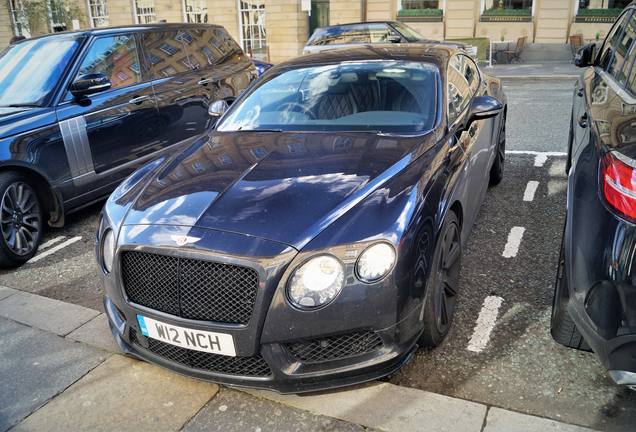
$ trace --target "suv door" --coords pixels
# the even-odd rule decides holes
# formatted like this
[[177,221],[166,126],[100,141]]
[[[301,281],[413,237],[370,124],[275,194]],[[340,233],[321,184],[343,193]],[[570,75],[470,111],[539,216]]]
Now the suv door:
[[161,137],[163,144],[175,143],[201,133],[204,129],[208,118],[207,112],[208,102],[200,90],[202,77],[198,70],[198,61],[189,56],[186,46],[195,40],[189,30],[167,30],[142,33],[144,54],[151,66],[152,84],[157,100],[157,105],[161,121],[162,132]]
[[98,188],[110,185],[128,175],[135,166],[135,161],[159,149],[157,121],[159,117],[151,84],[142,72],[137,42],[134,33],[97,36],[89,44],[73,74],[75,78],[92,73],[103,73],[110,79],[111,88],[78,101],[68,92],[56,111],[74,183],[80,195],[83,191],[99,192]]

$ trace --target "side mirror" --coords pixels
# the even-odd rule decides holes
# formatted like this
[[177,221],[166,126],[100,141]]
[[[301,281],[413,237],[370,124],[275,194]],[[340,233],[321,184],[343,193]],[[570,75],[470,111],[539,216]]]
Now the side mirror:
[[86,96],[100,92],[111,88],[111,83],[108,77],[101,73],[91,73],[79,77],[70,85],[70,91],[75,98],[80,99]]
[[504,108],[501,102],[499,102],[496,98],[489,96],[479,96],[474,98],[469,108],[468,123],[472,123],[473,121],[491,118],[499,114]]
[[386,39],[391,43],[400,43],[402,42],[402,38],[399,36],[395,35],[391,35]]
[[594,66],[596,57],[596,43],[592,43],[583,46],[576,54],[574,62],[577,67],[583,67]]
[[208,109],[208,113],[210,117],[212,117],[216,119],[220,118],[227,110],[229,107],[228,101],[224,100],[217,100],[210,105]]

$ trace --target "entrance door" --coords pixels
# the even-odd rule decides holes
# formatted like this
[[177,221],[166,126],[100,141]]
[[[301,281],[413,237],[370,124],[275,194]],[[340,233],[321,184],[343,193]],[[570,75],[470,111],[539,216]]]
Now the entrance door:
[[329,5],[329,0],[312,0],[311,9],[310,36],[314,32],[316,28],[324,27],[329,25],[329,16],[330,12]]

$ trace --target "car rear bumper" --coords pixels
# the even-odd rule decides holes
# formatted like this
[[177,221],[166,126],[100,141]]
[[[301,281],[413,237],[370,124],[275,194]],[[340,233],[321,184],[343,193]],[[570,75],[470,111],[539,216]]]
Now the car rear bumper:
[[[256,357],[224,357],[221,361],[234,361],[248,365],[244,374],[240,365],[231,373],[223,373],[199,363],[196,368],[181,356],[182,349],[146,338],[142,335],[133,316],[140,312],[148,316],[148,310],[139,311],[129,304],[116,306],[110,298],[104,297],[104,304],[112,334],[121,350],[128,355],[156,364],[181,374],[204,380],[240,387],[261,388],[284,393],[299,393],[325,390],[367,382],[391,374],[400,368],[411,359],[413,352],[417,349],[416,338],[405,341],[400,341],[400,335],[409,333],[418,318],[418,311],[414,311],[407,319],[389,328],[375,332],[382,340],[381,346],[363,353],[322,361],[304,361],[294,357],[285,343],[270,343],[262,344]],[[163,316],[157,318],[174,325],[184,325],[180,318],[176,317],[170,319]],[[254,362],[261,362],[261,366],[254,366]],[[260,371],[256,375],[249,372],[256,370]],[[262,372],[266,367],[269,372]],[[225,356],[210,355],[216,357]]]

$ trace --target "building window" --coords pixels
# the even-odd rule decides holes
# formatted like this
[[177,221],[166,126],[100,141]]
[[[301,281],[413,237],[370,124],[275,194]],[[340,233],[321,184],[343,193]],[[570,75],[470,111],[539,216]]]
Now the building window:
[[183,6],[184,12],[184,16],[185,22],[192,23],[208,23],[207,4],[206,0],[184,0]]
[[633,0],[579,0],[579,10],[586,9],[622,9],[629,5]]
[[482,0],[483,10],[485,14],[491,13],[494,14],[500,13],[501,14],[523,14],[532,15],[532,4],[533,0]]
[[166,54],[170,56],[174,55],[178,50],[178,48],[174,47],[171,45],[167,43],[163,43],[163,44],[159,46],[159,49]]
[[26,37],[31,37],[29,25],[28,17],[22,0],[9,0],[9,12],[11,17],[14,35],[22,35]]
[[400,0],[398,6],[398,10],[410,10],[431,9],[440,9],[440,0]]
[[239,0],[239,6],[240,38],[243,49],[251,56],[262,60],[267,60],[267,50],[265,24],[265,5],[263,0]]
[[89,18],[91,27],[103,27],[108,26],[108,13],[107,0],[88,0],[88,6]]
[[152,23],[156,21],[156,14],[154,0],[134,0],[134,11],[136,23],[141,24]]

